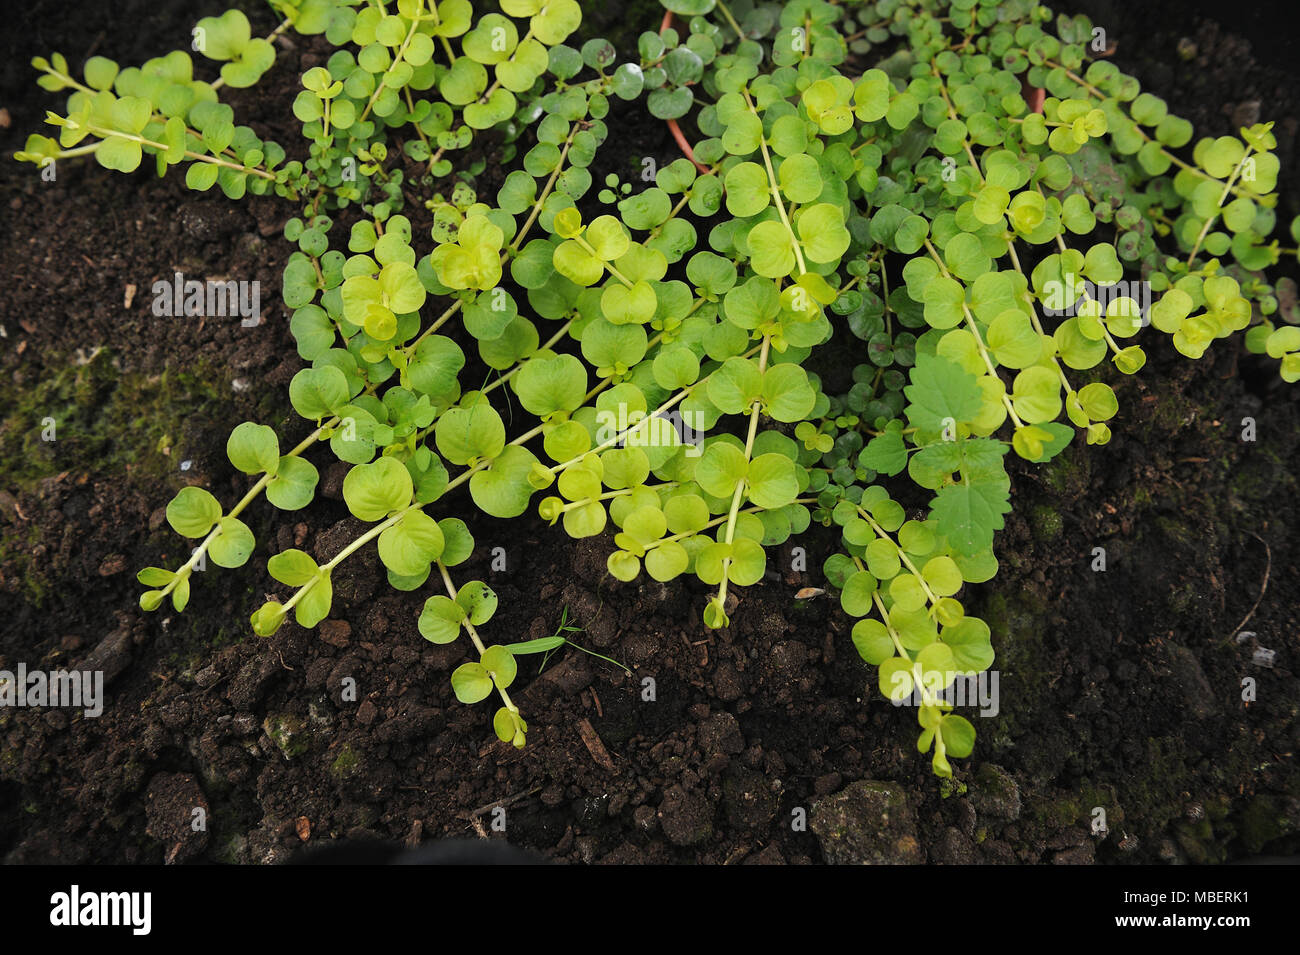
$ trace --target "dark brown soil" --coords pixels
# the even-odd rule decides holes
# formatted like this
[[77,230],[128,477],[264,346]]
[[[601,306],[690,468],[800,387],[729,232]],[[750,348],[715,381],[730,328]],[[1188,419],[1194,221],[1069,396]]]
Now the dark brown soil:
[[[1300,425],[1295,391],[1274,384],[1275,370],[1229,341],[1195,364],[1159,344],[1139,379],[1116,382],[1122,406],[1110,447],[1074,447],[1050,467],[1015,469],[1014,512],[997,544],[1004,570],[972,596],[973,609],[993,625],[1002,711],[978,722],[980,740],[952,786],[941,786],[914,750],[915,718],[880,701],[832,603],[793,601],[798,587],[819,584],[826,534],[807,535],[808,568],[745,590],[728,632],[705,630],[700,587],[613,583],[603,570],[608,541],[571,542],[536,518],[471,521],[480,547],[462,573],[489,581],[502,600],[490,632],[508,641],[551,634],[566,607],[582,644],[626,663],[634,675],[571,649],[516,684],[532,732],[523,752],[494,740],[488,708],[457,705],[447,679],[466,651],[426,644],[414,626],[423,597],[389,589],[375,556],[356,555],[337,576],[334,618],[312,633],[288,624],[272,639],[253,637],[246,616],[275,586],[263,569],[267,554],[291,545],[332,554],[357,528],[340,501],[338,467],[326,471],[323,498],[295,517],[257,503],[246,516],[262,545],[247,568],[200,574],[187,612],[140,613],[133,571],[148,564],[177,565],[186,552],[161,511],[177,487],[199,483],[230,503],[247,487],[224,458],[229,427],[246,418],[270,423],[290,442],[306,432],[287,404],[287,381],[300,366],[277,293],[287,247],[278,230],[294,209],[273,197],[233,203],[142,172],[127,177],[67,161],[52,184],[7,159],[58,98],[33,86],[27,60],[58,48],[76,64],[95,51],[132,63],[186,43],[193,20],[222,6],[130,1],[116,4],[40,3],[24,7],[4,39],[0,195],[9,223],[0,247],[0,453],[0,668],[101,668],[110,686],[101,718],[34,709],[0,711],[0,855],[13,862],[283,861],[301,846],[368,837],[413,843],[484,831],[562,862],[810,862],[866,858],[943,862],[1211,861],[1300,850],[1297,699]],[[1284,170],[1297,168],[1295,76],[1260,65],[1232,32],[1166,3],[1116,5],[1107,23],[1119,61],[1208,134],[1224,135],[1257,109],[1277,121]],[[174,272],[261,281],[268,322],[247,330],[236,321],[153,318],[151,283]],[[283,121],[299,72],[317,61],[302,42],[285,52],[260,90],[232,96],[241,120],[289,146],[297,134]],[[595,172],[632,172],[640,155],[673,156],[665,130],[628,112],[610,119],[616,131]],[[1295,177],[1284,176],[1282,223],[1297,211]],[[1173,48],[1184,34],[1197,42],[1199,60],[1180,61]],[[270,27],[264,5],[248,4],[255,28]],[[1245,643],[1229,639],[1257,602]],[[1271,668],[1251,662],[1257,646],[1276,651]],[[1105,810],[1109,835],[1091,834],[1096,808]],[[39,439],[45,416],[57,420],[57,441]],[[1107,571],[1092,571],[1095,547],[1106,548]],[[1256,421],[1257,441],[1240,439],[1245,417]],[[1243,678],[1256,681],[1254,702],[1243,703]]]

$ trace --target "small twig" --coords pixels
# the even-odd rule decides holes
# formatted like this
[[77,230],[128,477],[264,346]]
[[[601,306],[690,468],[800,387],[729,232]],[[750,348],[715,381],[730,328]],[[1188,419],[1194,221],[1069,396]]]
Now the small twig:
[[422,839],[423,827],[422,820],[417,818],[413,821],[412,826],[404,842],[406,849],[414,849],[418,847]]
[[750,852],[750,848],[746,845],[742,845],[736,849],[724,860],[723,865],[733,865],[747,856]]
[[229,678],[225,675],[223,675],[207,687],[201,688],[196,695],[201,695],[209,693],[210,691],[223,684]]
[[615,766],[611,756],[588,719],[584,718],[577,723],[581,739],[595,762],[603,768],[610,771],[615,771]]
[[1253,616],[1260,605],[1267,589],[1271,568],[1271,550],[1265,540],[1253,531],[1252,536],[1263,544],[1266,552],[1266,565],[1260,591],[1253,605],[1237,627],[1233,629],[1228,638],[1229,641],[1239,633]]
[[471,820],[475,819],[492,811],[497,808],[506,808],[540,791],[543,787],[539,785],[531,789],[508,797],[502,800],[497,800],[479,807],[468,814]]

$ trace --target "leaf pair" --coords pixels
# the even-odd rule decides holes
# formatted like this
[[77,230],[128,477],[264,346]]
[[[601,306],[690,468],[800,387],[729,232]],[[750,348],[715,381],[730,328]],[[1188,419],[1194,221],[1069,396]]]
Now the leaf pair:
[[[310,630],[327,617],[331,608],[333,592],[330,571],[319,566],[311,556],[298,549],[289,549],[273,556],[268,561],[268,571],[275,580],[298,589],[294,606],[295,618],[299,625]],[[251,618],[254,631],[261,636],[269,636],[280,626],[288,609],[276,601],[269,601],[257,610]]]
[[228,568],[241,567],[251,554],[255,541],[251,531],[242,521],[230,516],[224,516],[219,502],[206,490],[196,487],[185,487],[167,505],[166,514],[168,522],[177,533],[190,538],[205,538],[213,531],[211,538],[206,541],[207,552],[215,564]]
[[780,452],[770,452],[757,455],[751,460],[747,459],[743,450],[728,442],[719,440],[710,444],[695,465],[695,479],[706,493],[721,498],[730,498],[738,488],[743,487],[749,499],[761,508],[773,509],[785,506],[797,498],[799,487],[795,462]]
[[207,17],[200,20],[194,30],[194,48],[210,59],[225,62],[221,69],[222,79],[232,88],[252,87],[275,62],[275,50],[271,43],[261,38],[252,38],[250,25],[244,13],[238,10],[228,10],[219,17]]
[[232,464],[239,470],[247,474],[265,474],[270,479],[266,486],[266,495],[273,505],[283,510],[295,510],[305,506],[312,500],[319,477],[318,471],[311,463],[296,455],[280,456],[277,436],[271,427],[244,421],[232,431],[227,444],[227,454]]
[[424,638],[435,644],[447,644],[455,641],[466,622],[476,627],[488,622],[494,614],[498,604],[498,598],[494,591],[481,581],[470,581],[460,587],[454,600],[443,595],[434,595],[426,600],[418,621],[418,629]]

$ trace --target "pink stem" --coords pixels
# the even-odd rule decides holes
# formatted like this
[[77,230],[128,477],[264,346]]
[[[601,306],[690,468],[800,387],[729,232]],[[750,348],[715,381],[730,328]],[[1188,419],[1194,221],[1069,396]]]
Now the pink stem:
[[[701,173],[706,175],[711,174],[712,170],[702,164],[696,159],[692,148],[676,120],[670,119],[666,121],[669,129],[685,157],[692,162]],[[665,13],[660,29],[661,33],[669,29],[672,25],[674,13],[670,10]]]

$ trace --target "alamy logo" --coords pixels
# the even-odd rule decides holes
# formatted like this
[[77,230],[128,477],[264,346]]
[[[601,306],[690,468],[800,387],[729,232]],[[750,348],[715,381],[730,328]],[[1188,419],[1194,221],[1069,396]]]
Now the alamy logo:
[[77,884],[73,884],[68,892],[56,892],[51,897],[50,924],[57,927],[98,926],[130,926],[134,935],[148,935],[151,930],[151,892],[82,892]]
[[256,281],[213,280],[203,281],[185,279],[183,273],[176,272],[173,279],[162,279],[153,284],[152,314],[159,317],[212,317],[241,316],[241,327],[252,327],[261,323],[260,283]]
[[[996,716],[1000,710],[999,693],[1000,674],[995,670],[987,670],[976,674],[959,675],[952,672],[930,671],[926,673],[930,685],[925,688],[932,698],[953,707],[979,707],[979,715],[983,717]],[[918,707],[924,704],[926,693],[914,684],[912,691],[904,696],[890,700],[895,707],[908,706]],[[900,688],[913,678],[906,670],[894,674],[894,686]]]
[[103,710],[103,671],[81,670],[28,671],[25,663],[19,663],[15,672],[0,669],[0,707],[61,707],[82,708],[86,717],[99,717]]

